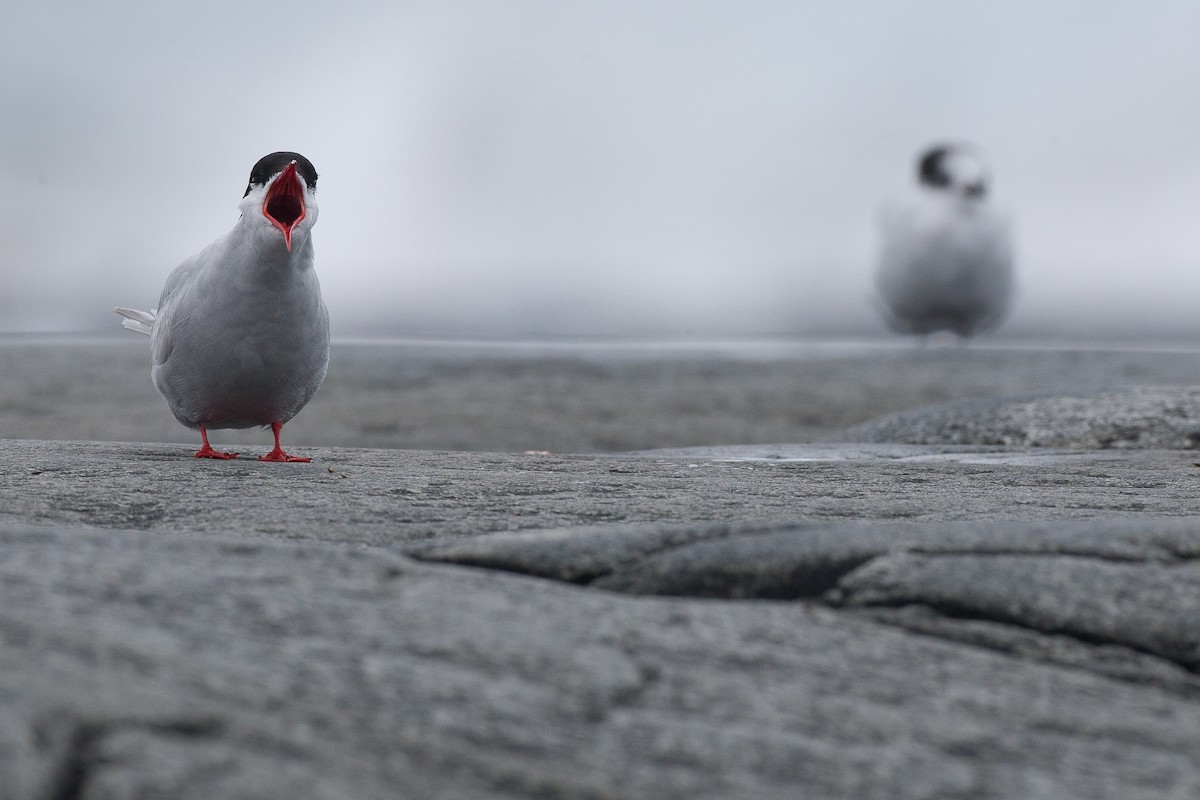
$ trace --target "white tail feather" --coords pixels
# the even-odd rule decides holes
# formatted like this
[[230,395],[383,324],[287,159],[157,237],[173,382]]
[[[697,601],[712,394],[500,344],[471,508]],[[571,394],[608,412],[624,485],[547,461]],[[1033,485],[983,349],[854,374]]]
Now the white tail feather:
[[148,335],[152,332],[153,325],[156,319],[156,309],[146,312],[127,308],[117,307],[113,311],[126,318],[121,321],[123,327],[132,331]]

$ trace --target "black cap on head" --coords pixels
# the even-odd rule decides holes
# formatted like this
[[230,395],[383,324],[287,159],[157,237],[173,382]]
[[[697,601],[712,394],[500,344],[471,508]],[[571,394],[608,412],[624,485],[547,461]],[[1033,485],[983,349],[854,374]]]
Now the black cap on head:
[[253,187],[265,185],[273,176],[283,171],[292,161],[296,161],[296,171],[303,179],[310,190],[315,190],[318,176],[316,171],[311,162],[301,154],[288,151],[278,151],[263,157],[253,166],[244,196],[248,195]]
[[921,184],[938,189],[954,189],[969,197],[982,198],[987,192],[989,179],[981,158],[974,146],[966,143],[936,145],[924,152],[918,161],[918,178]]
[[918,176],[921,183],[937,187],[946,187],[950,185],[952,177],[946,170],[944,161],[954,148],[944,145],[940,145],[932,148],[923,154],[918,163]]

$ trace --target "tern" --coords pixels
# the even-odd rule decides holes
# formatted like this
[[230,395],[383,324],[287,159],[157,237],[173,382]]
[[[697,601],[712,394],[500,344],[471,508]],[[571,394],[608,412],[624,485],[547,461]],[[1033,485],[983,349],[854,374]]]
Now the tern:
[[317,174],[309,159],[295,152],[274,152],[256,162],[240,205],[241,216],[231,231],[171,271],[155,311],[115,308],[125,328],[151,336],[151,378],[179,423],[199,431],[202,442],[196,458],[230,459],[239,454],[211,448],[207,433],[209,429],[272,427],[275,448],[259,461],[308,462],[312,459],[286,454],[280,443],[281,428],[309,402],[324,381],[329,359],[329,321],[316,274],[311,232],[319,214],[315,198]]
[[880,217],[881,249],[875,280],[888,324],[898,332],[925,336],[939,330],[950,330],[964,340],[998,325],[1009,309],[1014,289],[1014,274],[1009,214],[993,205],[989,197],[990,175],[982,157],[971,145],[942,144],[930,148],[918,157],[916,183],[906,195],[885,206]]

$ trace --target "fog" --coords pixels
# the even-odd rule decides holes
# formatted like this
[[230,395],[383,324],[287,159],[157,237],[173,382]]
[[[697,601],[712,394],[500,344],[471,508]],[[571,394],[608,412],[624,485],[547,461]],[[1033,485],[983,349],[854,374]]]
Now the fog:
[[1016,220],[1019,291],[1005,335],[1055,338],[1168,337],[1200,342],[1194,306],[1200,295],[1200,47],[1200,5],[1188,2],[1104,5],[1082,2],[641,2],[211,3],[186,6],[141,2],[96,6],[19,0],[0,34],[0,252],[4,270],[0,331],[116,331],[115,305],[153,307],[169,270],[232,226],[251,165],[268,151],[304,152],[318,168],[317,264],[336,336],[673,336],[883,334],[871,295],[875,215],[881,202],[909,179],[914,157],[929,142],[976,141],[991,160],[996,196]]

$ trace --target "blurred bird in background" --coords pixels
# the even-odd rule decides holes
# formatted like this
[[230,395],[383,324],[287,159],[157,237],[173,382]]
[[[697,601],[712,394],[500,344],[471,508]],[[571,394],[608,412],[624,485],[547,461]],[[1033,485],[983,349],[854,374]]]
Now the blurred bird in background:
[[885,205],[880,216],[881,247],[876,282],[886,321],[897,332],[924,336],[944,329],[965,339],[998,326],[1008,312],[1014,291],[1014,274],[1009,214],[991,204],[989,170],[977,148],[964,144],[939,144],[926,151],[918,158],[915,184],[904,194]]

